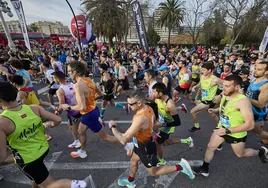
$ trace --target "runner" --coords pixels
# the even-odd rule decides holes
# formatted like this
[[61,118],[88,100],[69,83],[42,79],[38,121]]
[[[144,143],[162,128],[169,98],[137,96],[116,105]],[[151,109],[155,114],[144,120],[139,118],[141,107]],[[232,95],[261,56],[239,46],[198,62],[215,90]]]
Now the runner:
[[[221,85],[221,80],[212,74],[215,67],[214,67],[213,63],[209,62],[208,62],[202,65],[202,71],[203,75],[201,76],[200,83],[193,87],[192,89],[194,92],[195,88],[201,88],[201,103],[197,104],[192,110],[191,108],[191,114],[194,122],[194,126],[188,131],[193,132],[200,131],[201,129],[198,121],[197,114],[202,111],[206,111],[210,108],[213,108],[218,101],[219,101],[221,97],[220,95],[216,96],[216,93],[219,85]],[[209,113],[216,122],[218,122],[218,118],[217,115],[213,114],[214,113]]]
[[255,126],[253,130],[254,134],[255,133],[262,138],[267,139],[268,139],[268,132],[262,130],[261,125],[262,127],[267,114],[267,110],[265,107],[268,102],[268,96],[267,98],[268,90],[268,77],[267,79],[268,73],[268,61],[263,60],[256,64],[254,73],[255,79],[253,79],[248,88],[246,95],[249,99],[252,105],[253,115],[254,113]]
[[[61,109],[61,105],[64,104],[72,105],[76,105],[76,100],[74,90],[74,84],[72,83],[68,83],[66,79],[66,75],[63,72],[59,71],[55,71],[57,72],[53,72],[52,74],[54,77],[55,82],[60,85],[59,89],[57,91],[57,96],[59,100],[59,107],[58,111],[62,110]],[[79,111],[67,110],[68,126],[71,128],[74,141],[73,143],[68,145],[68,148],[80,148],[81,146],[78,135],[78,126],[80,121],[81,115]]]
[[247,131],[254,129],[254,119],[252,110],[250,102],[244,95],[240,93],[240,87],[242,83],[242,79],[236,75],[231,75],[226,77],[223,83],[223,93],[224,95],[221,101],[220,107],[217,109],[220,114],[220,120],[217,127],[212,134],[205,154],[204,162],[202,166],[194,170],[195,172],[207,177],[209,176],[209,165],[213,158],[216,148],[224,142],[230,144],[235,154],[239,157],[250,157],[259,156],[262,162],[265,163],[268,161],[268,148],[262,147],[258,150],[253,149],[249,148],[245,148],[245,144],[247,137]]
[[152,88],[153,92],[153,96],[155,99],[155,103],[157,104],[158,114],[158,122],[155,123],[153,127],[154,131],[158,134],[155,138],[157,149],[157,154],[159,161],[158,165],[163,165],[167,164],[163,157],[162,145],[166,146],[180,143],[189,145],[189,147],[193,147],[194,145],[193,141],[191,137],[189,137],[185,139],[173,139],[169,138],[171,134],[175,132],[175,127],[181,125],[181,121],[176,109],[175,103],[169,98],[167,94],[165,85],[163,83],[157,82],[159,83],[154,84]]
[[[97,87],[90,78],[84,76],[85,72],[84,64],[77,61],[72,61],[68,66],[68,72],[70,77],[76,82],[74,86],[74,90],[76,98],[77,105],[73,106],[66,104],[62,104],[61,106],[63,110],[71,110],[78,111],[82,114],[81,121],[79,124],[78,131],[81,144],[81,149],[75,152],[71,152],[71,156],[74,158],[80,157],[81,158],[87,158],[86,149],[86,145],[87,137],[86,132],[88,128],[94,133],[98,135],[103,141],[106,141],[111,143],[120,144],[120,143],[116,138],[112,136],[107,134],[104,130],[102,125],[99,120],[100,113],[95,101],[95,94],[102,95],[101,91]],[[125,150],[128,150],[130,143],[125,146]],[[128,152],[129,155],[129,151]]]
[[121,186],[132,187],[132,188],[136,187],[135,180],[135,176],[138,169],[138,164],[140,160],[145,166],[148,172],[152,176],[156,176],[168,174],[173,172],[180,171],[185,174],[191,179],[194,179],[195,177],[188,162],[184,159],[181,159],[181,162],[179,164],[172,166],[165,165],[165,166],[156,167],[158,162],[157,156],[157,152],[155,143],[152,137],[152,133],[153,125],[155,121],[155,117],[153,111],[149,106],[145,105],[143,94],[140,92],[135,91],[128,96],[128,103],[133,111],[137,112],[136,113],[133,118],[132,123],[129,129],[124,133],[119,132],[115,125],[117,125],[115,121],[110,121],[109,126],[117,139],[123,144],[125,144],[132,139],[134,143],[134,151],[131,158],[130,163],[130,173],[128,178],[120,178],[118,181],[118,185]]
[[86,182],[82,181],[64,179],[56,180],[50,176],[43,160],[47,155],[49,151],[49,145],[44,135],[44,127],[41,118],[44,118],[53,121],[52,125],[55,126],[61,123],[61,118],[43,109],[42,107],[34,105],[21,105],[16,101],[17,93],[17,89],[7,82],[0,81],[0,100],[1,106],[4,110],[0,115],[0,163],[12,160],[12,155],[8,156],[6,148],[8,143],[9,147],[13,154],[14,160],[18,167],[33,183],[33,187],[39,186],[40,187],[60,187],[73,188],[86,187]]
[[170,98],[172,98],[172,77],[169,73],[169,67],[165,64],[164,64],[159,68],[157,69],[160,73],[163,78],[162,77],[162,81],[165,85],[167,89],[167,93]]

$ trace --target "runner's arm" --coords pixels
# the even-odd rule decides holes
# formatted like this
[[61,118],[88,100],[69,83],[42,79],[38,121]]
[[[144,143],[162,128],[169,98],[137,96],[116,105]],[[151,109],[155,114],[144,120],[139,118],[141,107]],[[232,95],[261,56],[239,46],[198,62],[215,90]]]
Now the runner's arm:
[[27,95],[27,93],[25,92],[20,92],[22,91],[18,92],[18,96],[20,100],[22,103],[23,104],[28,104]]
[[59,111],[61,108],[61,104],[65,104],[65,100],[64,93],[63,89],[59,88],[56,93],[59,101]]
[[173,101],[171,100],[169,100],[166,107],[166,111],[171,115],[174,121],[167,123],[166,122],[166,126],[171,127],[177,126],[181,125],[181,121],[176,109],[176,107]]
[[237,133],[239,132],[252,130],[254,127],[254,115],[253,117],[252,107],[249,100],[246,98],[245,98],[241,100],[235,105],[237,109],[239,109],[243,117],[245,123],[240,125],[240,126],[229,128],[229,130],[233,133]]
[[[268,91],[268,87],[266,86],[265,88],[261,89],[260,93],[258,97],[258,100],[256,100],[249,98],[250,101],[252,105],[254,105],[256,107],[260,108],[264,108],[268,102],[268,96],[267,98]],[[267,83],[266,85],[268,85]]]
[[0,128],[0,163],[6,162],[5,161],[7,158],[7,151],[6,146],[7,148],[6,144],[7,140],[6,142],[6,133],[2,130]]
[[48,121],[53,121],[52,127],[56,126],[60,124],[62,120],[60,116],[54,114],[46,110],[42,107],[37,105],[30,105],[30,106],[34,112],[45,119],[50,120]]
[[137,116],[135,119],[135,121],[133,121],[129,129],[124,133],[119,132],[117,129],[118,128],[112,128],[112,131],[114,135],[119,141],[120,143],[124,145],[128,143],[128,141],[129,141],[135,136],[137,132],[141,130],[143,123],[144,125],[144,121],[145,121],[143,116]]
[[[87,109],[85,98],[85,96],[83,90],[82,90],[85,86],[85,84],[80,82],[79,81],[76,85],[75,83],[74,89],[76,94],[76,98],[77,104],[76,106],[68,106],[72,108],[70,109],[73,110],[82,111]],[[95,87],[96,89],[96,86]]]
[[168,79],[165,75],[165,77],[163,77],[162,81],[165,85],[167,89],[168,87]]

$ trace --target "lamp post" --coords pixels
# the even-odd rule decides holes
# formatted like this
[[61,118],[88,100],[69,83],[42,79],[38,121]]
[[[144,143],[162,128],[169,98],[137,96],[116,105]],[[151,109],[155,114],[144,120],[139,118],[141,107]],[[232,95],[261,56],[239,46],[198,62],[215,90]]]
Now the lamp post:
[[8,8],[8,3],[5,1],[0,0],[0,18],[5,32],[8,42],[8,46],[9,44],[10,49],[15,50],[15,45],[12,40],[10,33],[3,16],[2,12],[7,14],[9,17],[13,17],[13,15],[9,7]]

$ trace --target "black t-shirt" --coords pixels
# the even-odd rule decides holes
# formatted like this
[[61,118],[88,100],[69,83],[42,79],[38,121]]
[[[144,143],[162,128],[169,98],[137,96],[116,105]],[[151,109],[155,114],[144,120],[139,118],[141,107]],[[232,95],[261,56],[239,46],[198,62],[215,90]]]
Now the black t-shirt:
[[250,84],[250,81],[248,80],[244,81],[243,81],[241,85],[241,89],[242,89],[244,93],[246,93],[248,88]]
[[21,61],[23,64],[23,69],[27,70],[31,70],[30,69],[32,62],[28,60],[21,60]]

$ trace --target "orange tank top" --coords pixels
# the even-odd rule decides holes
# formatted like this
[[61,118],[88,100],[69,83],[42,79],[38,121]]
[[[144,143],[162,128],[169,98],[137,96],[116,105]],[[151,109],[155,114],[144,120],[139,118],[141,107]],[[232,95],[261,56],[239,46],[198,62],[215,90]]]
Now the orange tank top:
[[81,78],[78,80],[80,80],[87,84],[87,85],[89,89],[89,95],[87,96],[85,96],[86,106],[87,107],[86,110],[82,111],[80,111],[81,115],[86,114],[90,112],[96,108],[95,95],[95,86],[91,79],[89,78]]
[[137,142],[145,144],[149,142],[147,141],[150,141],[152,136],[152,131],[154,119],[154,113],[151,107],[147,106],[147,110],[145,111],[143,111],[134,115],[133,118],[133,122],[135,118],[136,117],[142,115],[147,117],[149,121],[149,126],[148,128],[144,130],[139,130],[141,131],[137,132],[135,137],[136,137]]

